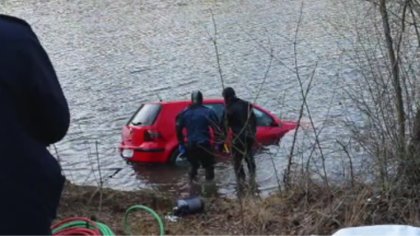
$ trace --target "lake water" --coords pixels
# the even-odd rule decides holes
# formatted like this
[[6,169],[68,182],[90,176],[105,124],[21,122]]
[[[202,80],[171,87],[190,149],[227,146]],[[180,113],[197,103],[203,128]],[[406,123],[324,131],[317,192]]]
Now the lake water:
[[[297,1],[283,0],[225,0],[221,1],[193,0],[176,0],[172,1],[154,0],[71,0],[1,0],[0,12],[21,17],[31,23],[51,58],[69,103],[72,117],[70,130],[65,138],[50,150],[59,157],[67,178],[76,184],[97,185],[99,177],[97,166],[99,157],[102,176],[105,180],[105,186],[128,190],[142,188],[155,189],[175,193],[185,188],[187,177],[185,168],[140,165],[134,168],[123,161],[118,153],[121,128],[142,102],[155,101],[160,97],[165,100],[188,99],[192,90],[200,89],[206,97],[220,97],[222,88],[218,70],[213,42],[215,38],[212,13],[216,22],[218,34],[216,38],[225,85],[234,87],[239,97],[256,102],[286,120],[297,120],[302,102],[301,92],[295,71],[295,57],[293,44],[301,10],[302,16],[297,39],[297,58],[300,75],[306,88],[312,71],[316,68],[308,102],[315,126],[319,132],[329,174],[341,175],[348,170],[342,169],[343,153],[335,141],[347,136],[339,124],[343,117],[352,114],[343,98],[342,86],[351,83],[356,74],[343,54],[343,50],[351,48],[351,32],[336,30],[337,25],[350,26],[360,13],[358,8],[344,1],[326,0]],[[257,168],[257,181],[261,191],[265,194],[277,189],[276,169],[282,174],[287,162],[294,133],[289,133],[283,138],[280,147],[273,146],[256,156]],[[230,195],[235,192],[235,177],[229,161],[222,161],[216,165],[216,181],[219,194]],[[296,161],[306,160],[311,154],[313,129],[306,128],[299,131]],[[319,167],[319,153],[315,150],[313,165]],[[302,121],[309,127],[309,115],[306,111]],[[270,64],[270,50],[274,56],[268,72],[265,76]],[[256,99],[259,89],[262,91]]]

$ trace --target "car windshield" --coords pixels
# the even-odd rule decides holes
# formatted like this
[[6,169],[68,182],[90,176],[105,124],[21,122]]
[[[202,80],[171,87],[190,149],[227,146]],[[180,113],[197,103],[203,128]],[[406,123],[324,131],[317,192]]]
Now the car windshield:
[[132,117],[128,123],[128,124],[133,125],[137,125],[135,126],[141,125],[145,126],[152,125],[156,119],[156,118],[160,111],[161,105],[159,104],[143,104],[137,111],[133,117]]

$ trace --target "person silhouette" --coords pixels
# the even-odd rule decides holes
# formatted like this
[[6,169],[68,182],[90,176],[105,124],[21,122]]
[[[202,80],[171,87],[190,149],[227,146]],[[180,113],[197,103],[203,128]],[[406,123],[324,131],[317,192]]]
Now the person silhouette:
[[69,108],[53,67],[47,54],[29,24],[23,20],[12,16],[0,15],[0,141],[0,184],[2,191],[0,198],[0,235],[32,235],[39,234],[44,235],[51,234],[50,226],[52,221],[55,217],[65,179],[61,172],[61,168],[58,162],[49,152],[47,147],[63,138],[67,132],[70,120]]

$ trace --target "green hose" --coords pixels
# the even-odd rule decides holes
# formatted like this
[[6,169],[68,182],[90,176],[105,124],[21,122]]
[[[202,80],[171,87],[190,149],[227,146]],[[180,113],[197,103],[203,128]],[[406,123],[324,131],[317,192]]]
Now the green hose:
[[102,235],[107,236],[113,236],[115,235],[113,231],[105,224],[100,222],[96,222],[100,231],[101,231]]
[[160,235],[163,236],[164,234],[164,225],[162,220],[160,216],[152,209],[143,205],[133,205],[127,209],[124,218],[124,229],[125,233],[131,235],[131,231],[127,221],[128,221],[128,215],[131,211],[136,210],[143,210],[147,212],[154,217],[154,218],[157,222],[159,226]]

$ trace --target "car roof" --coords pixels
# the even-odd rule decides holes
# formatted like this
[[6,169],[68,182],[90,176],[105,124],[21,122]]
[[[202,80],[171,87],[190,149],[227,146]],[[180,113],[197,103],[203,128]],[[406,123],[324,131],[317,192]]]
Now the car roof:
[[[189,100],[178,100],[164,101],[148,102],[142,103],[145,104],[159,104],[165,106],[173,104],[191,104],[191,100],[187,99]],[[224,104],[224,99],[222,98],[209,98],[207,99],[203,99],[203,103],[206,104],[211,104],[215,103]],[[258,109],[262,111],[270,114],[276,116],[273,114],[268,110],[255,103],[252,103],[253,106]]]
[[[159,104],[163,105],[180,104],[184,103],[185,104],[190,104],[191,102],[191,100],[171,100],[169,101],[163,101],[147,102],[143,103],[146,104]],[[224,99],[220,98],[210,98],[206,99],[203,99],[203,103],[205,104],[220,103],[224,104]],[[253,106],[259,109],[267,112],[268,110],[265,109],[257,104],[253,103]]]
[[[151,102],[147,102],[145,103],[154,104],[159,104],[166,105],[180,103],[191,103],[191,100],[172,100],[170,101],[163,101]],[[210,103],[224,103],[224,100],[220,98],[219,99],[215,98],[211,98],[207,99],[203,99],[203,103],[207,104]]]

